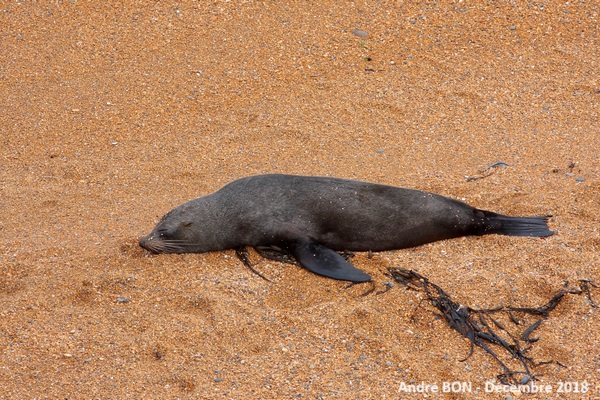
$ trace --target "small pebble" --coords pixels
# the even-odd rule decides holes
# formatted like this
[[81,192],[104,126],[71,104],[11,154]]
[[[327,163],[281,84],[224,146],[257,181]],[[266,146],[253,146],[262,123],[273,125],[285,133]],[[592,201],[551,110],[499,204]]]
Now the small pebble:
[[118,297],[117,300],[118,303],[129,303],[131,300],[129,298],[123,297]]
[[366,32],[362,30],[356,29],[352,31],[353,34],[359,37],[367,37],[369,36],[367,32]]
[[508,165],[507,163],[500,161],[499,161],[485,167],[485,169],[488,169],[496,167],[506,168]]
[[525,375],[520,381],[520,385],[521,384],[523,385],[528,383],[530,379],[530,376],[529,375]]
[[576,181],[576,182],[580,183],[585,181],[585,178],[581,177],[579,177],[575,179]]

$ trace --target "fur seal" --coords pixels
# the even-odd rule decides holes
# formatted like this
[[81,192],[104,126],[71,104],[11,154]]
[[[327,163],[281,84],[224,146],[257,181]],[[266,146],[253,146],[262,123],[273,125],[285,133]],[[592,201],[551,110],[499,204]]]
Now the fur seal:
[[470,235],[500,234],[514,236],[549,236],[555,233],[549,230],[546,216],[512,217],[478,209],[461,202],[435,194],[416,190],[365,182],[326,177],[268,174],[242,178],[232,182],[215,192],[180,205],[163,216],[151,233],[139,240],[140,246],[154,253],[198,253],[240,248],[246,246],[276,250],[293,256],[300,265],[313,272],[331,278],[356,282],[370,281],[371,277],[345,260],[337,251],[382,251],[406,248],[440,240]]

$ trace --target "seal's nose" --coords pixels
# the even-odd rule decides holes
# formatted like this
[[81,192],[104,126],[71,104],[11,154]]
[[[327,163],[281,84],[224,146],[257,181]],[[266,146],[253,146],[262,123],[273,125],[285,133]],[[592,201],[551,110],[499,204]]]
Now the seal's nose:
[[154,254],[159,254],[169,252],[167,247],[165,245],[165,241],[161,240],[160,235],[157,235],[154,231],[147,235],[148,236],[142,237],[139,241],[139,246],[149,251]]
[[139,246],[147,250],[152,251],[150,244],[150,240],[152,239],[152,234],[149,234],[149,235],[142,237],[139,241]]

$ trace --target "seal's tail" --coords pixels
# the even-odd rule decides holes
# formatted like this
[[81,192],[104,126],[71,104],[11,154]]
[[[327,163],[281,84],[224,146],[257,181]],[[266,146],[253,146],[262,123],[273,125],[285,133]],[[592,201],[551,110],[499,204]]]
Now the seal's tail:
[[553,235],[555,232],[550,230],[547,223],[549,218],[548,216],[518,217],[511,217],[487,211],[483,211],[486,219],[488,220],[486,227],[482,234],[498,234],[512,236],[525,236],[544,237]]

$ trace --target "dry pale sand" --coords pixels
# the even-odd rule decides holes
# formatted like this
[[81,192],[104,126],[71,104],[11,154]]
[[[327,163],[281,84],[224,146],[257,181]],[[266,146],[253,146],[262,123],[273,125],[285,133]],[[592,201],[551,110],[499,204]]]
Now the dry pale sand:
[[[554,360],[562,363],[536,366],[537,384],[551,385],[551,394],[485,393],[485,382],[496,382],[501,367],[479,348],[464,362],[470,343],[438,318],[420,293],[394,287],[384,294],[360,296],[369,286],[353,286],[314,275],[298,267],[265,260],[256,266],[272,283],[260,279],[239,262],[232,252],[151,256],[136,245],[166,211],[185,201],[206,194],[241,176],[270,172],[336,176],[424,189],[467,201],[474,206],[513,215],[554,214],[551,227],[559,233],[547,239],[494,236],[464,238],[375,255],[357,254],[352,263],[374,276],[378,290],[385,287],[387,267],[404,266],[427,276],[461,303],[476,307],[543,305],[568,280],[573,287],[581,279],[600,279],[600,154],[598,2],[363,2],[241,1],[116,3],[55,0],[50,2],[4,2],[0,7],[0,205],[0,398],[449,398],[598,398],[600,391],[599,311],[585,295],[569,295],[533,334],[539,338],[528,354],[538,361]],[[471,382],[472,393],[399,393],[402,384],[452,382]],[[561,388],[590,386],[588,393],[556,393]],[[484,167],[499,160],[510,166],[487,171]],[[496,349],[507,364],[519,367],[508,355]],[[369,33],[365,38],[352,33],[355,28]]]

